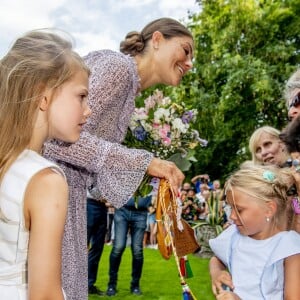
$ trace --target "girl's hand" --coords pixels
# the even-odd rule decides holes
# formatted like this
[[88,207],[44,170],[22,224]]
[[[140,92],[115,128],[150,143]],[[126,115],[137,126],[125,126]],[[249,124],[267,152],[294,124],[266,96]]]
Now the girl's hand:
[[216,297],[217,300],[241,300],[241,298],[236,294],[230,291],[224,291],[224,290],[220,292]]
[[225,270],[221,270],[223,271],[216,272],[212,277],[212,290],[215,296],[216,296],[225,291],[225,287],[226,285],[229,289],[233,290],[234,286],[233,285],[231,276],[229,272]]

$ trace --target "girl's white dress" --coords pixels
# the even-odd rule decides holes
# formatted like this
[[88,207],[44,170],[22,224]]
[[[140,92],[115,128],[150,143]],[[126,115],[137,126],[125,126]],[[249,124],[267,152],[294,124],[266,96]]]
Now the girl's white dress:
[[27,292],[27,260],[29,232],[25,227],[24,212],[23,213],[24,196],[27,186],[31,178],[37,173],[43,169],[47,168],[51,168],[65,176],[60,168],[53,163],[47,160],[34,151],[28,150],[24,150],[17,159],[11,166],[5,175],[0,186],[0,299],[6,300],[23,300],[28,299]]
[[294,231],[284,231],[264,240],[256,240],[249,237],[241,235],[235,225],[231,225],[216,238],[209,241],[210,246],[216,257],[218,257],[227,267],[232,276],[233,284],[235,287],[234,291],[241,299],[254,300],[262,299],[275,300],[283,300],[284,278],[284,259],[292,255],[300,254],[300,234]]

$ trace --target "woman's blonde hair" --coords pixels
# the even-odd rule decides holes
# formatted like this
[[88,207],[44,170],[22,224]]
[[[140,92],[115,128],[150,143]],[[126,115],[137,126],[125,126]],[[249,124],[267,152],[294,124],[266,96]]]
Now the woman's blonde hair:
[[85,70],[89,75],[89,71],[80,56],[72,50],[72,43],[65,33],[52,30],[48,30],[44,29],[31,31],[17,39],[9,51],[0,61],[0,171],[0,180],[10,165],[23,150],[28,146],[33,133],[33,129],[40,101],[45,90],[51,90],[53,94],[57,88],[67,81],[79,70]]
[[288,192],[294,183],[294,178],[289,168],[281,168],[270,165],[265,166],[256,164],[250,161],[248,161],[241,165],[239,170],[232,174],[226,182],[225,193],[235,188],[259,200],[263,204],[271,201],[275,201],[277,205],[277,209],[274,218],[275,224],[280,225],[283,220],[282,218],[286,218],[287,214],[286,215],[289,201],[288,196]]
[[136,56],[138,54],[142,54],[146,51],[149,39],[151,41],[152,36],[155,31],[159,31],[165,39],[170,39],[174,37],[180,37],[185,36],[189,37],[193,39],[192,33],[182,24],[176,20],[169,18],[159,18],[149,23],[143,28],[141,32],[133,31],[129,32],[126,36],[124,40],[120,44],[120,51],[125,54],[128,54],[132,56]]
[[280,137],[279,138],[280,131],[273,127],[269,126],[264,126],[255,130],[251,136],[249,142],[249,149],[251,153],[252,157],[252,161],[257,164],[261,164],[262,162],[256,156],[256,149],[259,142],[263,134],[267,134],[272,137],[279,142],[281,142]]

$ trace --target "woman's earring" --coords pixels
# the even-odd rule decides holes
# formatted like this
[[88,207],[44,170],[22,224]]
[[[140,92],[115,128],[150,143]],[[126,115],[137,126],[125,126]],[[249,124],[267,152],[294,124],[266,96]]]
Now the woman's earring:
[[269,222],[270,220],[269,216],[268,218],[267,216],[266,221]]

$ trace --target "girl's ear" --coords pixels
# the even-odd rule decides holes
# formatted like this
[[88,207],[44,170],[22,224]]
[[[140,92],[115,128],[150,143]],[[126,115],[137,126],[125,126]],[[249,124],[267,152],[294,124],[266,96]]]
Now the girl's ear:
[[44,96],[41,101],[39,107],[41,111],[46,111],[49,106],[49,104],[46,96]]
[[41,111],[45,111],[49,109],[50,104],[50,100],[52,95],[50,91],[47,92],[46,91],[42,98],[40,102],[40,103],[39,107]]
[[161,32],[157,31],[155,31],[152,35],[152,42],[154,49],[158,49],[159,48],[159,44],[160,42],[163,38],[163,36]]
[[266,203],[267,207],[266,213],[266,217],[272,218],[276,213],[277,211],[277,203],[274,201],[270,201]]

